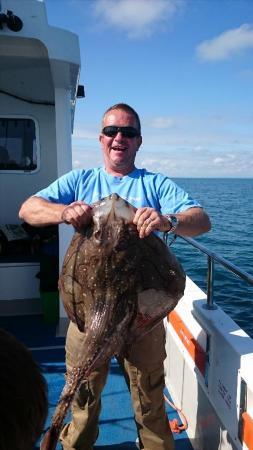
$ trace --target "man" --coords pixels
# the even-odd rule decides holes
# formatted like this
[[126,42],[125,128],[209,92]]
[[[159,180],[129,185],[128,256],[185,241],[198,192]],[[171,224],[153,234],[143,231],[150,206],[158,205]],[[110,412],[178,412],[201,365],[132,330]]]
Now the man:
[[[135,157],[142,143],[141,128],[138,114],[127,104],[118,104],[109,108],[104,114],[100,139],[104,160],[104,168],[85,170],[75,170],[65,175],[48,187],[27,200],[21,207],[20,218],[35,226],[64,223],[71,224],[78,230],[91,221],[91,208],[90,204],[115,192],[137,208],[134,219],[140,238],[144,238],[154,231],[176,232],[181,235],[194,236],[210,230],[210,219],[197,202],[168,178],[160,174],[151,173],[135,167]],[[170,450],[174,448],[173,441],[167,422],[163,397],[164,382],[163,363],[165,357],[164,342],[164,328],[163,323],[134,344],[126,360],[123,355],[120,360],[130,388],[140,443],[140,448],[148,450]],[[64,450],[92,450],[98,434],[98,420],[100,409],[100,395],[106,381],[109,363],[92,373],[87,381],[84,381],[72,407],[72,422],[64,427],[61,437]],[[67,373],[74,365],[83,335],[78,330],[75,324],[70,323],[66,343],[66,355]]]

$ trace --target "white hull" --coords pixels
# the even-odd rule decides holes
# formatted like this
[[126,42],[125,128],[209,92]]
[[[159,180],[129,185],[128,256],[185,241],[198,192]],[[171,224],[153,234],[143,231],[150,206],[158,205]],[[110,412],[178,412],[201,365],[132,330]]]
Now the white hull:
[[[217,449],[224,450],[253,448],[253,442],[249,442],[248,435],[252,434],[253,400],[253,340],[245,333],[219,308],[212,310],[206,310],[206,296],[188,277],[185,295],[171,316],[171,324],[166,319],[166,342],[167,358],[165,362],[166,384],[176,405],[183,411],[189,422],[188,435],[195,450],[212,450]],[[240,404],[245,410],[242,418],[240,412]],[[241,428],[240,421],[244,426],[244,434]],[[242,392],[245,387],[246,393]]]

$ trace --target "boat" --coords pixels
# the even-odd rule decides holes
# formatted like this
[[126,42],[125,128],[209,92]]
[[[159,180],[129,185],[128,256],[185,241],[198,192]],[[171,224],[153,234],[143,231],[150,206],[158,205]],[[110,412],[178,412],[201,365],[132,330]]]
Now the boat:
[[[79,83],[81,65],[78,36],[68,31],[51,26],[47,22],[46,9],[43,1],[0,0],[0,245],[0,326],[7,329],[28,346],[39,363],[48,382],[50,408],[46,428],[49,422],[64,382],[64,341],[68,320],[58,297],[56,278],[73,231],[66,225],[35,230],[18,220],[18,211],[21,204],[26,198],[72,168],[71,155],[71,135],[73,131],[75,107],[77,99],[84,96],[84,88]],[[228,450],[253,449],[253,341],[217,304],[213,281],[214,266],[218,263],[253,286],[253,277],[193,239],[177,237],[192,247],[192,251],[204,253],[207,259],[207,294],[188,276],[184,296],[171,314],[165,320],[167,357],[164,364],[166,385],[165,396],[170,423],[173,428],[177,450]],[[116,360],[112,359],[109,379],[102,397],[103,407],[100,423],[100,434],[94,449],[134,449],[137,435],[128,391]],[[56,272],[48,271],[54,265]]]

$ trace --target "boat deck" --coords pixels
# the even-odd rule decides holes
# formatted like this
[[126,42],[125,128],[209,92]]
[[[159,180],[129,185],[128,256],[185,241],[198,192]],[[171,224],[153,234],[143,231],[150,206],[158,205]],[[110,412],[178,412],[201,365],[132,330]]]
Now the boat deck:
[[[51,417],[55,408],[64,383],[65,364],[64,363],[64,338],[59,338],[55,337],[56,325],[44,323],[42,316],[30,316],[28,317],[22,317],[0,318],[0,327],[4,328],[14,335],[28,347],[30,348],[35,358],[40,365],[48,384],[49,394],[49,413],[45,428],[49,427]],[[102,396],[102,411],[99,424],[100,432],[94,450],[107,450],[136,449],[135,441],[137,436],[129,392],[120,368],[115,358],[111,360],[110,374]],[[192,447],[185,431],[174,435],[176,450],[192,450]],[[169,421],[176,418],[181,422],[175,411],[168,404],[167,409]],[[61,445],[57,445],[57,450],[61,449]],[[40,449],[38,443],[36,449]]]

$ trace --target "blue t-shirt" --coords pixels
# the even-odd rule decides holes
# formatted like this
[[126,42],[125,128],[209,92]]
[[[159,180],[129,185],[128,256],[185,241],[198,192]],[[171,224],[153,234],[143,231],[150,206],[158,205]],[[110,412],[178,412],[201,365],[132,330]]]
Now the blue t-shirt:
[[153,207],[162,214],[175,213],[180,212],[192,207],[202,207],[199,203],[193,199],[181,188],[170,179],[162,174],[149,172],[145,169],[140,169],[136,168],[126,176],[118,177],[108,174],[104,168],[95,168],[84,170],[73,170],[62,176],[46,188],[36,193],[35,195],[56,203],[69,204],[80,199],[89,205],[113,193],[117,193],[118,195],[137,208],[142,207]]

